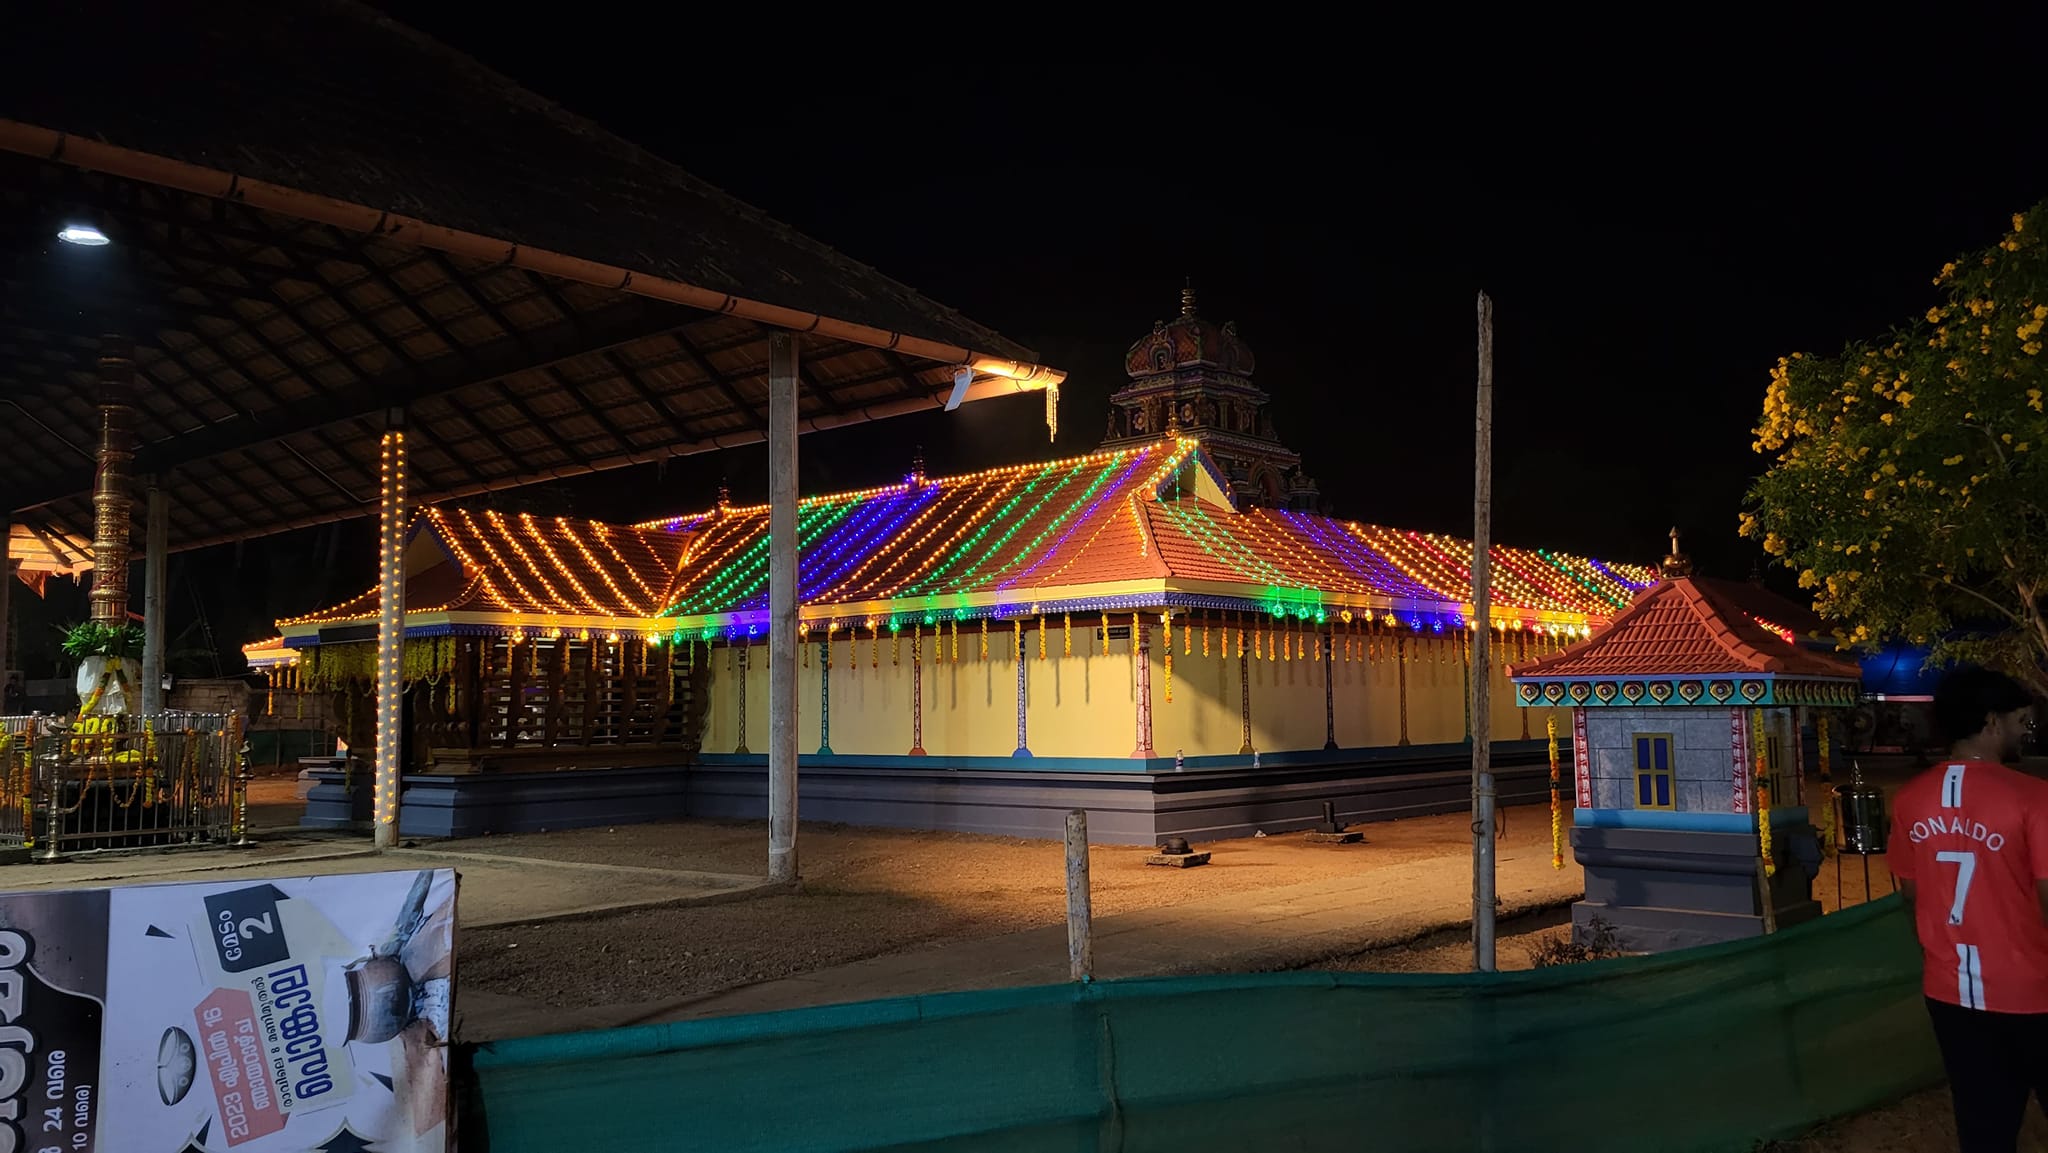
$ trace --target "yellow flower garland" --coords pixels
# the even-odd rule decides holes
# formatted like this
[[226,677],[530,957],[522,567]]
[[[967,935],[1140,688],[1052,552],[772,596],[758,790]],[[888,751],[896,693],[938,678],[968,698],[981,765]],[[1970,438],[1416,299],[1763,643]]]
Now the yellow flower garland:
[[1563,841],[1560,768],[1560,749],[1555,715],[1547,718],[1550,797],[1550,812],[1553,868],[1562,870],[1563,865]]
[[1164,633],[1164,655],[1165,703],[1172,703],[1173,638],[1172,631],[1172,613],[1168,611],[1162,613],[1162,618]]
[[1766,877],[1774,876],[1776,871],[1770,823],[1770,783],[1768,773],[1768,754],[1764,737],[1763,710],[1758,708],[1752,710],[1752,737],[1756,752],[1756,812],[1759,834],[1759,849]]

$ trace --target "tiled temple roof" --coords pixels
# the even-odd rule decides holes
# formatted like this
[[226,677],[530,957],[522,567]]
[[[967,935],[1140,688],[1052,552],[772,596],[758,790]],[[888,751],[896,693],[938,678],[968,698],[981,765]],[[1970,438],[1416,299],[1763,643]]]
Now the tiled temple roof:
[[[1860,671],[1854,662],[1799,646],[1756,614],[1767,605],[1767,595],[1755,590],[1737,594],[1735,585],[1682,576],[1658,585],[1589,639],[1562,652],[1509,670],[1512,678],[1537,680],[1770,675],[1793,677],[1858,679]],[[1787,604],[1779,615],[1791,620],[1798,609]]]
[[[1289,512],[1233,512],[1194,440],[1161,442],[948,478],[908,477],[902,484],[804,499],[797,514],[802,545],[799,592],[806,620],[866,621],[905,614],[1000,615],[1107,605],[1286,605],[1365,610],[1418,626],[1456,621],[1469,595],[1470,545],[1462,540]],[[720,508],[631,527],[431,508],[421,518],[456,564],[416,573],[408,587],[408,611],[619,619],[625,628],[682,629],[766,622],[768,508],[764,506]],[[1575,631],[1613,616],[1654,580],[1651,570],[1544,551],[1497,547],[1494,552],[1495,611],[1503,620]],[[375,592],[283,626],[371,619],[377,610]]]

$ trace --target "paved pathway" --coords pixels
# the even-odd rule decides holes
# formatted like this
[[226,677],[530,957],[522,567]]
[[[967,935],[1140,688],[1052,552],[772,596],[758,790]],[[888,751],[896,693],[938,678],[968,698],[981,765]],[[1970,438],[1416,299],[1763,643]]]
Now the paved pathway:
[[[1095,922],[1095,976],[1104,979],[1206,972],[1253,971],[1302,967],[1327,958],[1400,943],[1470,922],[1470,856],[1451,855],[1361,871],[1356,877],[1316,881],[1101,918]],[[671,1001],[581,1009],[554,1009],[517,998],[469,991],[461,994],[461,1038],[470,1040],[730,1015],[946,991],[1055,983],[1067,980],[1066,927],[1057,925],[863,960],[792,977]],[[1500,859],[1497,886],[1503,917],[1563,905],[1582,895],[1582,877],[1574,863],[1553,871],[1547,851],[1505,851]]]
[[0,868],[0,890],[99,888],[132,884],[204,882],[450,867],[460,871],[459,912],[463,929],[595,915],[625,909],[738,899],[780,889],[758,877],[617,865],[604,865],[436,849],[402,849],[380,852],[355,842],[315,841],[311,842],[263,842],[239,849],[202,849],[75,858],[52,863],[21,864]]

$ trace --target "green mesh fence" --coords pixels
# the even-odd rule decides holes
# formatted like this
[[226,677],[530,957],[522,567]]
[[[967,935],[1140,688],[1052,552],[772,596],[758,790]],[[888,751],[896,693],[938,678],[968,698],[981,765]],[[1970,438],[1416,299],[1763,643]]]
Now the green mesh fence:
[[782,1151],[907,1149],[1200,1151],[1309,1149],[1659,1151],[1751,1150],[1758,1139],[1793,1135],[1831,1116],[1862,1110],[1937,1081],[1940,1068],[1919,995],[1919,954],[1895,896],[1762,939],[1678,953],[1493,976],[1290,973],[1146,980],[963,993],[492,1043],[470,1055],[475,1082],[462,1122],[463,1146],[498,1153],[568,1149]]

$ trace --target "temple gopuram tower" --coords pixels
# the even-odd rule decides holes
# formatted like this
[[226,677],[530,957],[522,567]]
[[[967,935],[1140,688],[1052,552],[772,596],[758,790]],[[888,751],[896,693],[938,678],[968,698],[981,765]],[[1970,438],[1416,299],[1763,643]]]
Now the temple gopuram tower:
[[1321,501],[1316,485],[1301,469],[1299,456],[1277,438],[1267,406],[1271,398],[1250,380],[1256,361],[1232,323],[1214,324],[1198,314],[1193,289],[1185,289],[1178,318],[1160,323],[1127,350],[1126,369],[1131,381],[1114,395],[1103,448],[1116,448],[1155,440],[1171,431],[1198,439],[1225,477],[1238,508],[1266,507],[1318,512]]

